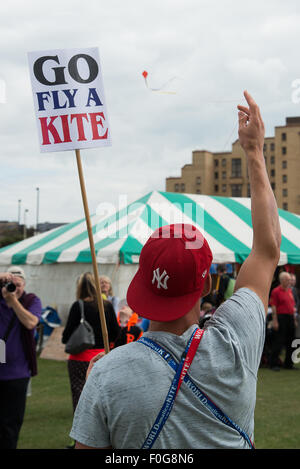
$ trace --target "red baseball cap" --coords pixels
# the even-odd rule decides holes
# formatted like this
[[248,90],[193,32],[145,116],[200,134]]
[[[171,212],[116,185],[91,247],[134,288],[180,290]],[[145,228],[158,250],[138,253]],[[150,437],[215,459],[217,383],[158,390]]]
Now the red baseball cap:
[[191,224],[172,224],[157,229],[150,237],[142,249],[140,256],[139,268],[129,286],[127,293],[127,301],[129,306],[142,317],[152,320],[165,322],[175,320],[185,315],[190,311],[202,294],[204,284],[209,272],[212,261],[212,255],[209,245],[199,230]]

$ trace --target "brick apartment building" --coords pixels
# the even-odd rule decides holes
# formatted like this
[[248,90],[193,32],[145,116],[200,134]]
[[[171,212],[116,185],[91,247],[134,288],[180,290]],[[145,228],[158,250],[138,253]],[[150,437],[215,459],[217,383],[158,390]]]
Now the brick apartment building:
[[[181,169],[181,177],[166,177],[166,192],[172,192],[191,193],[232,197],[250,197],[250,188],[246,160],[246,158],[238,140],[233,143],[231,152],[219,152],[215,153],[204,150],[196,150],[192,152],[192,163],[184,165]],[[264,151],[266,166],[272,188],[276,197],[278,207],[300,215],[300,117],[287,117],[285,126],[275,126],[275,136],[265,138]]]

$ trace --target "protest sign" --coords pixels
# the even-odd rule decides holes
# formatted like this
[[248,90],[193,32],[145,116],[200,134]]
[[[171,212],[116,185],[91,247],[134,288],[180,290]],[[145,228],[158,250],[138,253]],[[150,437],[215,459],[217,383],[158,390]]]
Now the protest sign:
[[30,52],[28,55],[33,96],[36,115],[41,152],[49,152],[71,150],[75,150],[79,178],[91,253],[102,334],[105,352],[109,353],[109,342],[103,302],[100,284],[94,243],[81,160],[80,149],[107,146],[111,145],[110,132],[104,94],[102,76],[99,56],[97,47],[87,49],[70,49]]
[[110,131],[104,93],[102,74],[99,55],[97,47],[87,49],[70,49],[32,52],[28,53],[31,80],[38,131],[41,152],[49,152],[98,147],[111,145]]

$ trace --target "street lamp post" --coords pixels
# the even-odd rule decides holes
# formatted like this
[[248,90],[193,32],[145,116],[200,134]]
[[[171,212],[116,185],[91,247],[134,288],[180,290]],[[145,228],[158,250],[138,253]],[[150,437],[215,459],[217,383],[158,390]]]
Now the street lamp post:
[[38,234],[38,230],[39,216],[39,187],[36,188],[37,194],[36,211],[36,234]]
[[24,212],[24,227],[23,234],[23,238],[26,239],[27,234],[26,219],[26,214],[27,214],[29,210],[27,209],[25,209]]
[[18,199],[18,225],[20,225],[21,221],[21,199]]

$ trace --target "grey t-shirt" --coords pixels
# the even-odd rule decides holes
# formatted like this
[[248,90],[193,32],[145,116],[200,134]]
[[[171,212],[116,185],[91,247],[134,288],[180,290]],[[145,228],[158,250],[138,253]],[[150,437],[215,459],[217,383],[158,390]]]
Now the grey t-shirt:
[[[106,447],[111,446],[116,449],[137,449],[141,448],[164,402],[174,375],[172,368],[155,352],[139,342],[134,342],[112,350],[95,364],[84,387],[75,414],[70,436],[81,443],[93,447]],[[254,440],[254,417],[257,375],[265,338],[265,313],[263,304],[256,294],[247,288],[241,288],[228,300],[219,307],[210,320],[206,322],[204,335],[190,368],[188,374],[193,381],[222,411]],[[241,448],[249,448],[247,443],[236,430],[229,427],[215,417],[201,402],[183,382],[170,415],[153,446],[154,449]],[[149,337],[168,351],[179,361],[190,337],[197,324],[194,324],[180,336],[165,332],[146,332],[143,337]]]

